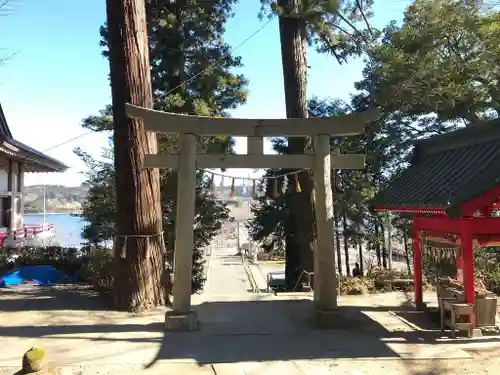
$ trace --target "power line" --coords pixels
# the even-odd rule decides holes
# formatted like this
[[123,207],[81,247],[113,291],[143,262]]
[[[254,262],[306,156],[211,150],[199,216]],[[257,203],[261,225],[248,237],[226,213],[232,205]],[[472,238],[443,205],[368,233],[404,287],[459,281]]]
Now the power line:
[[[250,40],[269,25],[277,16],[275,15],[259,28],[234,47],[230,49],[230,52],[234,52],[234,51],[242,46]],[[169,94],[178,88],[190,82],[194,79],[208,70],[214,67],[221,59],[219,59],[211,64],[205,69],[190,77],[177,86],[168,91],[165,96]],[[46,149],[41,152],[46,152],[67,144],[73,141],[81,138],[93,132],[94,131],[90,131],[69,139],[63,142],[52,146]]]
[[[178,85],[166,92],[163,96],[167,96],[174,91],[195,79],[197,77],[203,74],[218,64],[223,58],[217,60],[204,69],[190,77]],[[275,15],[271,18],[263,25],[251,34],[241,42],[234,47],[230,49],[230,53],[234,52],[234,51],[242,46],[267,27],[278,15]]]
[[92,133],[94,133],[94,131],[89,131],[69,139],[60,143],[54,145],[46,149],[42,150],[42,152],[47,152],[59,147],[63,146],[74,141],[84,137]]
[[[268,26],[278,15],[275,15],[259,28],[234,47],[230,49],[230,52],[234,52],[234,51],[242,46],[254,37],[260,32]],[[219,59],[211,64],[206,68],[194,75],[190,77],[163,95],[167,96],[168,95],[180,87],[190,82],[199,76],[204,73],[218,64],[221,59]],[[93,132],[92,130],[88,132],[84,133],[52,146],[48,148],[43,150],[42,152],[47,152],[59,147],[63,146],[76,140],[84,137]],[[29,158],[25,158],[21,160],[26,160]]]
[[[54,145],[48,148],[41,151],[42,153],[50,151],[59,147],[63,146],[83,137],[89,135],[87,134],[93,133],[93,131],[89,131],[87,132],[79,135],[68,139],[60,143]],[[18,160],[21,162],[25,161],[30,159],[30,157],[25,157]],[[0,167],[5,167],[9,165],[7,164],[3,164],[5,165],[0,165]]]

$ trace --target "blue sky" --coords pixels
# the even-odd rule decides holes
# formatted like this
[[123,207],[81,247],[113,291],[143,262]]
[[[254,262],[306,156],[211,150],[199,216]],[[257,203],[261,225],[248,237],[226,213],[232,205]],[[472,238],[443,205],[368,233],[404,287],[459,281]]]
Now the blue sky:
[[[82,118],[96,113],[110,102],[110,89],[108,79],[108,62],[100,55],[99,38],[99,28],[105,20],[105,0],[12,0],[11,11],[0,21],[0,55],[13,55],[0,68],[0,101],[12,132],[17,139],[37,149],[42,151],[86,132],[80,126]],[[252,38],[236,50],[234,54],[242,56],[244,66],[241,70],[250,81],[248,103],[232,112],[234,117],[249,118],[285,118],[285,112],[280,50],[277,19]],[[339,66],[331,56],[319,55],[311,49],[308,55],[309,63],[308,96],[347,98],[353,91],[353,83],[360,79],[363,63],[362,59],[351,60],[348,65]],[[26,177],[26,184],[42,183],[47,184],[76,185],[82,182],[84,166],[72,152],[73,148],[78,146],[97,156],[107,144],[107,136],[100,134],[90,134],[47,152],[72,167],[65,174],[31,174]],[[227,25],[226,41],[235,47],[264,24],[257,17],[260,6],[259,0],[241,0],[234,8],[235,16]],[[384,27],[391,19],[400,20],[409,0],[375,0],[375,16],[372,20],[373,27]],[[256,175],[249,170],[229,170],[226,174],[239,176]],[[237,140],[237,150],[240,154],[246,151],[245,140]]]

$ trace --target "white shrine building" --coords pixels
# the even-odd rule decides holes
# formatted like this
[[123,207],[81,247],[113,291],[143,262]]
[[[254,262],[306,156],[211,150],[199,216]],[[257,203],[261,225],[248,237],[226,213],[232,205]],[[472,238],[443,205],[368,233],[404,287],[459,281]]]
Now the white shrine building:
[[24,222],[24,205],[23,201],[24,185],[24,173],[64,172],[68,167],[61,162],[14,139],[8,125],[0,103],[0,247],[21,244],[34,237],[43,236],[54,230],[54,226],[50,224],[26,226]]

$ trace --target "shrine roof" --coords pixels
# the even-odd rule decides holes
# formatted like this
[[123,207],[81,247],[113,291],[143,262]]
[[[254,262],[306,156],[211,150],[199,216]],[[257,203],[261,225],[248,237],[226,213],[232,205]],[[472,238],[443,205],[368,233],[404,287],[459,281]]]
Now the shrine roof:
[[31,172],[60,172],[65,170],[69,167],[57,160],[20,142],[13,137],[5,117],[1,104],[0,105],[0,151],[5,152],[11,158],[22,162],[27,166],[26,171]]
[[371,202],[373,209],[380,211],[399,211],[416,212],[422,210],[432,213],[436,210],[441,210],[448,213],[457,209],[461,204],[483,195],[499,184],[500,178],[500,119],[496,119],[473,124],[461,129],[445,134],[418,141],[415,144],[411,165],[392,180],[388,187],[380,192]]

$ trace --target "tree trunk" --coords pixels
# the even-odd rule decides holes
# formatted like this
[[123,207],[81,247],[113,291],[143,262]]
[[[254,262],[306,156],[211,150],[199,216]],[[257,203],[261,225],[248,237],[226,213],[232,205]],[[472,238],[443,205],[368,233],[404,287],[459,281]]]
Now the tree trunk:
[[406,226],[406,224],[403,228],[403,237],[405,253],[406,262],[408,274],[408,275],[410,278],[412,274],[411,269],[411,265],[409,251],[408,238],[408,234]]
[[339,222],[339,218],[337,205],[335,205],[334,208],[334,214],[335,236],[335,244],[337,256],[337,264],[339,275],[342,275],[342,263],[341,250],[340,241]]
[[165,304],[165,295],[162,281],[163,277],[165,249],[162,231],[162,220],[160,200],[159,173],[157,169],[141,169],[145,154],[156,153],[157,145],[155,136],[145,132],[143,122],[126,116],[125,103],[129,102],[136,105],[148,108],[152,108],[152,97],[145,6],[144,0],[107,0],[107,14],[110,69],[114,124],[114,158],[117,187],[117,213],[115,251],[115,263],[113,293],[114,303],[117,308],[132,311],[139,311],[160,306]]
[[364,275],[364,266],[363,247],[363,242],[361,238],[360,238],[358,243],[359,257],[359,261],[360,271],[362,278]]
[[[287,118],[308,118],[308,112],[306,96],[307,71],[306,54],[306,24],[304,20],[296,18],[287,18],[286,14],[279,16],[279,25],[285,93],[286,110]],[[289,208],[294,218],[287,223],[293,227],[287,230],[288,233],[292,232],[296,235],[289,239],[286,244],[286,279],[288,288],[293,288],[301,274],[303,270],[313,272],[314,231],[313,233],[314,217],[312,199],[312,183],[309,171],[300,172],[298,177],[302,192],[292,194],[289,200],[290,204]],[[288,138],[288,149],[291,154],[303,154],[307,143],[307,138]],[[279,5],[286,11],[295,8],[295,0],[278,0]],[[293,185],[293,175],[290,181]],[[296,263],[299,258],[300,262]]]
[[374,231],[375,229],[375,246],[377,261],[377,265],[380,267],[382,265],[381,256],[381,248],[380,244],[379,231],[378,222],[375,216]]
[[350,271],[349,256],[349,248],[348,237],[347,232],[348,234],[347,221],[346,204],[344,201],[343,213],[342,217],[343,235],[343,242],[345,258],[346,273],[346,277],[351,275]]
[[382,247],[382,265],[384,269],[387,269],[387,250],[385,238],[385,228],[383,224],[380,224],[380,232]]

